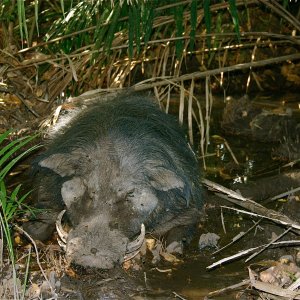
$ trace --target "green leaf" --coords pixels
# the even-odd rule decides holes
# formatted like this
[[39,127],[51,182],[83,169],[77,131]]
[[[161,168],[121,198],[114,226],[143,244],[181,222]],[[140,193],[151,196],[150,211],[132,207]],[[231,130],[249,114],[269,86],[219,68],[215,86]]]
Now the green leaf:
[[[0,135],[0,144],[7,138],[12,131],[13,130],[7,130],[7,131],[1,134]],[[0,151],[0,156],[1,154],[1,149]]]
[[11,200],[16,201],[17,195],[20,189],[21,185],[19,184],[13,191],[10,196]]
[[142,23],[144,35],[144,41],[146,47],[151,37],[151,36],[153,28],[153,22],[155,14],[155,12],[154,8],[157,4],[157,1],[155,0],[146,2],[142,8],[143,9],[142,14]]
[[6,200],[7,194],[6,187],[4,181],[0,181],[0,195],[2,208],[3,206],[6,207]]
[[133,6],[134,14],[134,19],[136,23],[135,30],[135,39],[136,43],[137,53],[138,54],[140,53],[141,37],[141,30],[140,26],[141,22],[141,10],[135,5]]
[[60,0],[61,7],[62,11],[62,13],[65,19],[65,13],[64,4],[64,0]]
[[190,41],[189,45],[190,51],[193,51],[194,49],[195,43],[195,39],[197,23],[197,0],[192,0],[191,4],[190,15],[191,28],[190,35]]
[[118,4],[117,3],[114,7],[113,12],[112,19],[111,17],[111,22],[108,29],[107,36],[105,44],[105,48],[108,50],[111,47],[114,36],[115,30],[117,27],[119,16],[121,12],[122,7]]
[[[34,150],[40,147],[40,145],[35,145],[9,161],[9,160],[11,156],[15,153],[21,148],[27,144],[35,138],[36,138],[36,134],[35,136],[30,136],[19,138],[13,141],[10,141],[5,147],[1,148],[0,153],[0,167],[2,167],[2,169],[0,169],[0,181],[2,181],[6,175],[18,160],[29,153],[29,152]],[[0,135],[0,144],[6,139],[11,132],[12,131],[8,131]],[[7,164],[3,167],[3,166],[6,162]]]
[[[11,142],[6,146],[3,148],[0,154],[0,167],[8,160],[11,155],[15,153],[21,148],[27,144],[37,136],[30,136],[28,137],[20,138],[16,140]],[[0,179],[1,181],[7,172],[6,169],[9,168],[8,165],[12,166],[10,168],[25,154],[23,153],[27,153],[29,151],[25,151],[17,157],[11,160],[9,164],[3,168],[0,172]],[[37,146],[32,147],[36,149]]]
[[[13,146],[14,148],[19,142],[20,144],[20,139],[15,139],[17,140],[11,141],[5,146],[0,150],[0,156],[3,156],[1,160],[0,158],[0,168],[4,162],[9,158],[9,156],[15,152]],[[13,148],[12,150],[9,149]]]
[[100,17],[97,22],[94,38],[95,42],[95,45],[96,49],[100,49],[101,45],[103,44],[104,38],[105,35],[108,29],[108,25],[104,25],[105,22],[109,22],[112,17],[113,13],[112,9],[110,12],[108,9],[104,9],[102,12]]
[[[204,6],[204,16],[206,28],[207,34],[210,34],[211,32],[211,17],[210,4],[210,0],[204,0],[203,4]],[[211,47],[211,36],[207,36],[207,43],[209,50]]]
[[235,30],[235,31],[237,35],[238,40],[240,43],[240,37],[239,22],[238,13],[236,5],[236,1],[234,0],[229,0],[229,10],[231,14]]
[[20,36],[23,43],[23,26],[22,11],[23,6],[22,5],[23,1],[21,0],[17,0],[17,4],[18,18],[19,24]]
[[[183,27],[183,5],[178,5],[180,6],[176,6],[174,10],[174,16],[176,28],[176,37],[182,37],[183,35],[184,28]],[[184,40],[180,39],[175,41],[176,53],[177,58],[180,58],[182,54],[184,46]]]
[[128,31],[128,39],[129,47],[128,45],[129,58],[132,59],[133,55],[134,40],[135,34],[135,29],[136,25],[135,14],[133,7],[134,6],[130,7],[129,8],[129,14]]
[[[4,169],[0,171],[0,180],[2,180],[7,174],[10,170],[21,158],[25,156],[32,151],[33,151],[41,147],[40,145],[36,145],[23,152],[15,158],[10,161],[5,167]],[[22,147],[21,145],[18,149]]]
[[[20,31],[21,39],[23,43],[23,39],[25,33],[25,37],[27,41],[29,40],[27,26],[26,22],[25,7],[24,0],[17,0],[18,10],[18,15]],[[23,32],[24,29],[24,33]]]
[[35,0],[34,3],[35,19],[35,23],[37,31],[37,35],[39,36],[39,32],[38,19],[39,14],[38,12],[38,8],[39,0]]

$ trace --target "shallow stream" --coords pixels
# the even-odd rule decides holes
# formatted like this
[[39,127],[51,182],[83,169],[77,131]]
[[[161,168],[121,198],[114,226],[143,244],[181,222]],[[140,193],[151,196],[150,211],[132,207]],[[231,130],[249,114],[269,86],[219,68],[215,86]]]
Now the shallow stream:
[[[271,230],[270,224],[262,224],[260,229],[263,233],[257,234],[257,230],[249,233],[247,237],[215,256],[212,254],[216,249],[199,250],[196,239],[182,258],[184,262],[175,266],[171,266],[172,272],[164,273],[154,270],[148,271],[146,275],[153,288],[175,292],[184,299],[196,300],[205,298],[211,292],[239,283],[243,280],[248,278],[248,272],[247,268],[252,262],[244,263],[245,258],[224,265],[209,271],[205,268],[215,261],[251,247],[255,240],[258,244],[267,242],[262,237],[268,238]],[[206,159],[207,170],[204,177],[234,189],[235,184],[257,181],[259,185],[259,180],[285,170],[285,162],[272,160],[271,153],[275,143],[265,143],[252,141],[246,138],[223,135],[220,126],[220,120],[224,105],[224,98],[215,98],[212,120],[210,131],[212,137],[208,152],[217,154]],[[198,233],[198,240],[200,234],[210,232],[217,233],[220,237],[218,245],[221,247],[225,245],[236,235],[241,231],[245,231],[253,224],[251,219],[231,211],[224,213],[225,234],[222,227],[221,212],[217,202],[211,203],[207,202],[206,206],[207,216]],[[255,97],[254,102],[265,109],[280,109],[284,112],[292,110],[299,123],[300,118],[300,98],[296,95],[284,95],[272,100],[268,97]],[[263,255],[257,257],[254,262],[259,262],[264,259],[278,259],[283,252],[270,251]],[[232,151],[241,165],[232,167],[232,157],[222,141],[222,137],[226,139]],[[233,293],[225,293],[208,299],[236,299]],[[220,204],[229,204],[220,200]],[[241,290],[247,288],[244,286]]]

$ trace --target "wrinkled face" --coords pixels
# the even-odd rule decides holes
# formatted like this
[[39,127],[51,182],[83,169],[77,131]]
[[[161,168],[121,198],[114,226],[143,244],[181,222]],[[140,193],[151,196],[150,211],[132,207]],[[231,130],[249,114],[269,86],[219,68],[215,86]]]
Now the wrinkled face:
[[67,208],[68,215],[72,223],[73,227],[68,236],[66,253],[69,260],[83,266],[95,266],[101,268],[111,268],[117,263],[121,263],[125,254],[128,243],[139,233],[141,226],[146,220],[148,215],[154,210],[158,203],[158,199],[152,194],[151,189],[144,186],[133,186],[132,177],[129,176],[125,177],[121,174],[118,175],[114,172],[109,171],[105,178],[113,176],[108,182],[100,182],[96,171],[87,178],[75,177],[64,183],[61,190],[62,196]]
[[49,168],[62,177],[66,179],[61,188],[61,195],[66,208],[69,219],[72,224],[72,229],[68,235],[66,253],[68,260],[80,265],[101,268],[111,268],[116,264],[122,262],[129,242],[140,232],[141,224],[146,222],[152,212],[163,206],[156,196],[156,191],[166,192],[170,189],[183,189],[183,182],[173,173],[162,167],[153,167],[157,163],[153,161],[146,163],[141,167],[141,163],[136,162],[127,157],[121,159],[107,155],[92,159],[88,156],[83,157],[81,153],[74,152],[70,154],[55,154],[45,159],[39,163],[41,167]]

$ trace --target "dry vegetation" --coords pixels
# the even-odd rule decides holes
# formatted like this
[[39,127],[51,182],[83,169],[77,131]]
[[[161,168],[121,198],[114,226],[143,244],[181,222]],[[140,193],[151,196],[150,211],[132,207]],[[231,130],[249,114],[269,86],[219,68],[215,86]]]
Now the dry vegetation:
[[[211,23],[208,28],[205,24],[205,11],[201,6],[197,9],[194,45],[191,49],[190,33],[193,29],[190,11],[182,10],[182,35],[178,36],[176,29],[177,20],[168,9],[179,4],[170,4],[156,8],[156,15],[153,20],[151,35],[147,43],[133,44],[132,52],[129,56],[129,31],[124,29],[115,32],[109,50],[102,46],[95,47],[95,43],[92,38],[97,26],[89,26],[80,31],[54,36],[52,31],[51,39],[46,41],[32,34],[29,48],[21,48],[19,39],[11,37],[8,33],[15,35],[8,25],[0,27],[0,133],[14,127],[20,135],[34,132],[55,122],[61,111],[71,109],[74,105],[123,88],[131,88],[136,91],[152,90],[160,104],[167,112],[176,105],[180,123],[187,119],[190,143],[194,141],[195,126],[200,135],[199,149],[203,157],[207,154],[207,148],[211,138],[209,130],[214,94],[220,93],[225,95],[265,92],[279,93],[285,90],[299,92],[300,80],[300,44],[299,33],[300,29],[299,12],[292,14],[277,1],[257,0],[244,1],[236,0],[236,5],[239,16],[239,39],[237,36],[227,2],[210,4]],[[249,299],[299,299],[298,291],[300,270],[295,260],[277,262],[273,269],[255,275],[249,267],[249,280],[227,290],[250,286]],[[32,244],[38,247],[41,257],[36,268],[36,273],[32,271],[29,283],[30,289],[23,293],[29,299],[56,297],[61,283],[57,277],[67,273],[70,277],[76,277],[75,271],[66,266],[60,249],[56,246],[36,245],[32,240]],[[278,213],[276,217],[268,215],[272,212],[248,202],[248,206],[240,200],[236,203],[262,218],[268,218],[295,232],[299,232],[299,224]],[[5,273],[0,290],[0,298],[14,298],[15,289],[22,290],[22,281],[12,282],[12,270],[4,252],[2,267]],[[18,261],[21,277],[26,279],[26,258],[33,254],[24,250],[24,256]],[[87,43],[81,42],[79,47],[66,51],[62,50],[67,43],[75,43],[76,37],[88,36]],[[24,247],[21,241],[22,230],[14,236],[15,242],[20,248]],[[294,279],[293,283],[284,277],[288,272]],[[209,294],[211,297],[223,293],[224,290]],[[72,292],[65,290],[61,294],[72,296]],[[50,27],[51,24],[42,24],[41,28]],[[107,282],[108,278],[103,277],[103,282]],[[192,1],[184,1],[189,6]],[[43,278],[44,269],[48,270]],[[222,188],[218,193],[225,193]]]

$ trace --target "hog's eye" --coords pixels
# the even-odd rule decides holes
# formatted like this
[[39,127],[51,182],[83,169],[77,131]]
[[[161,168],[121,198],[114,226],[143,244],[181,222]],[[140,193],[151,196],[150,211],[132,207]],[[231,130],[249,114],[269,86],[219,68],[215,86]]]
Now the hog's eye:
[[130,200],[129,199],[134,197],[134,189],[130,190],[129,192],[127,192],[126,196],[126,200]]

